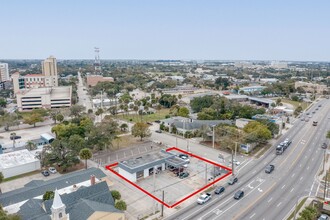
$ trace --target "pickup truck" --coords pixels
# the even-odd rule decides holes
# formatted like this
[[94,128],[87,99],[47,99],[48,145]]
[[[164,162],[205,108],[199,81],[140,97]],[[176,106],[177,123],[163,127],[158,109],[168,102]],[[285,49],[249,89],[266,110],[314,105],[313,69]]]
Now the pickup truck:
[[211,198],[211,194],[209,193],[205,193],[203,194],[197,199],[197,203],[199,204],[203,204],[210,200]]

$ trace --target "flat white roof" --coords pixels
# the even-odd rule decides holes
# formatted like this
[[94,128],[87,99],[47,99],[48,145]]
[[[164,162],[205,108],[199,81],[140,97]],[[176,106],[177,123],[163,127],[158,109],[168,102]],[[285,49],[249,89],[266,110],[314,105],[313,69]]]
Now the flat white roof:
[[0,154],[0,169],[4,169],[14,167],[19,165],[23,165],[29,163],[39,161],[39,160],[35,158],[35,156],[26,149],[22,150],[3,154]]
[[22,97],[29,97],[46,95],[50,95],[51,97],[51,99],[58,99],[71,97],[71,86],[63,86],[59,87],[53,87],[41,88],[37,88],[27,89],[21,90],[21,93]]

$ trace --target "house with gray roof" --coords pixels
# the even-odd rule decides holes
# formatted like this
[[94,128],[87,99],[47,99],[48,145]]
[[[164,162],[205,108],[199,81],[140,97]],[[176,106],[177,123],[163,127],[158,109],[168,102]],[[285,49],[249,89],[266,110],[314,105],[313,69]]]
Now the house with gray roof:
[[[65,219],[69,220],[92,219],[100,219],[100,216],[105,216],[104,219],[115,219],[113,220],[126,219],[123,213],[114,207],[114,200],[106,182],[101,180],[106,176],[99,168],[90,168],[88,169],[64,175],[57,178],[46,181],[40,180],[34,180],[28,183],[22,188],[1,194],[0,197],[0,203],[9,214],[16,213],[20,215],[23,220],[30,220],[34,219],[39,220],[53,219],[60,220]],[[55,191],[55,196],[53,200],[42,201],[42,197],[46,191]],[[109,213],[111,213],[111,217],[108,218]]]
[[231,120],[197,120],[189,118],[179,117],[174,117],[166,119],[160,121],[165,125],[165,126],[169,128],[169,132],[171,132],[174,126],[176,128],[178,133],[183,134],[187,132],[193,132],[200,129],[204,126],[210,127],[219,125],[220,124],[225,124],[232,125],[235,123]]

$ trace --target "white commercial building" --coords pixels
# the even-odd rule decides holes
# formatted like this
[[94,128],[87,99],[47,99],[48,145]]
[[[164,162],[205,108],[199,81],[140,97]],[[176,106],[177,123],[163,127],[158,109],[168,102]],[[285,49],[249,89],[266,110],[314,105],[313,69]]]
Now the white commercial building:
[[0,154],[0,171],[4,176],[4,178],[8,178],[10,177],[19,175],[37,170],[40,170],[40,161],[34,157],[36,156],[27,150],[25,148],[24,150],[16,151],[10,153]]
[[71,105],[71,100],[72,88],[73,87],[69,86],[61,87],[44,88],[26,89],[22,89],[16,94],[17,98],[17,106],[19,111],[26,110],[31,110],[35,108],[45,108],[49,109],[53,108],[70,107]]
[[137,180],[145,178],[151,175],[155,172],[157,173],[166,169],[166,166],[170,165],[176,167],[180,167],[188,163],[188,162],[176,156],[177,155],[162,150],[162,151],[150,154],[145,155],[135,158],[130,159],[125,161],[121,161],[118,165],[118,173],[127,179],[132,182],[137,182]]
[[8,81],[10,80],[9,75],[9,71],[8,64],[6,63],[0,63],[0,82]]

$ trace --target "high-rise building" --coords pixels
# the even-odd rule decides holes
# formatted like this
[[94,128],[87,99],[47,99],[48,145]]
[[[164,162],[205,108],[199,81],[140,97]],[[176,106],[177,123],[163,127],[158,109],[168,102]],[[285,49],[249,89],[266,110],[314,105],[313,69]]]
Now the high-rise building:
[[55,57],[54,56],[50,56],[50,57],[43,61],[42,64],[42,73],[45,77],[45,85],[46,87],[50,86],[50,87],[54,86],[58,86],[58,79],[57,66],[57,62]]
[[9,73],[8,64],[6,63],[0,63],[0,82],[9,81],[10,77],[9,79]]

